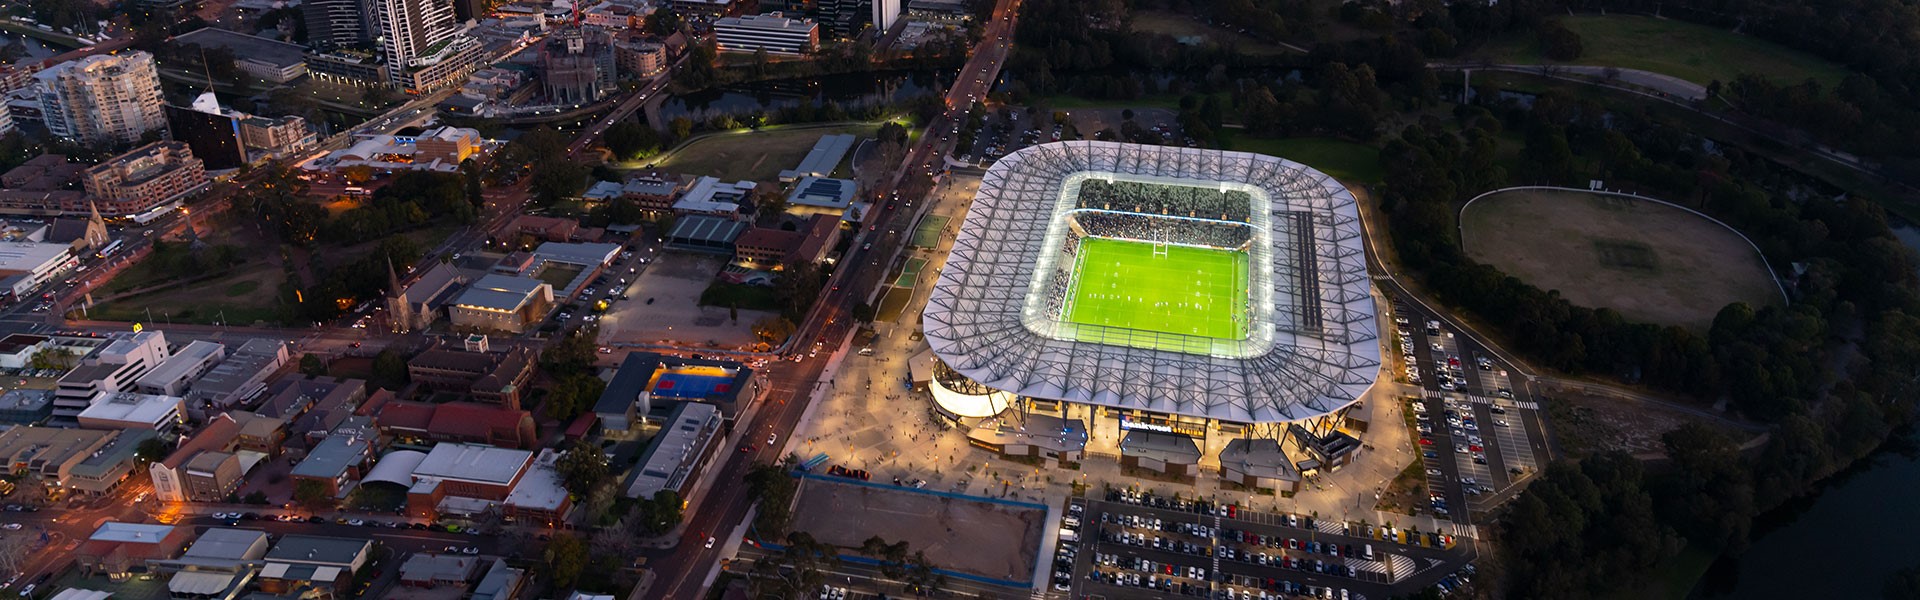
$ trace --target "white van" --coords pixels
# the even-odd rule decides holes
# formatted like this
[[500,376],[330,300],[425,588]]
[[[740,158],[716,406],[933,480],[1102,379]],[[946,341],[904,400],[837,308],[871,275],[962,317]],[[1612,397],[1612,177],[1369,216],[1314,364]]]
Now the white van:
[[1059,530],[1060,540],[1067,542],[1078,542],[1078,536],[1076,531],[1071,529],[1063,528]]
[[1375,560],[1375,556],[1374,551],[1371,545],[1367,543],[1364,547],[1363,557],[1367,560]]

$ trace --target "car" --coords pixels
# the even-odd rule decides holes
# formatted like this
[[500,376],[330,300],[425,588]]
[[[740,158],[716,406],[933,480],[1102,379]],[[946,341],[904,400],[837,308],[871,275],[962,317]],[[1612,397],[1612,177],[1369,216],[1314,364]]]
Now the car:
[[716,542],[716,538],[709,536],[704,544],[704,548],[709,549],[713,548]]
[[462,554],[471,555],[476,555],[479,553],[479,549],[476,547],[467,547],[462,550]]
[[1432,445],[1435,443],[1431,438],[1423,437],[1418,441],[1422,445]]
[[776,444],[777,440],[777,434],[769,434],[768,438],[766,443],[770,446]]
[[1422,456],[1428,459],[1438,459],[1439,455],[1435,452],[1431,451],[1423,451]]
[[19,523],[7,523],[3,526],[0,526],[7,530],[20,530],[23,526]]
[[1509,423],[1504,420],[1500,419],[1495,419],[1493,422],[1495,426],[1500,427],[1509,427]]
[[1477,444],[1471,444],[1467,447],[1472,451],[1477,453],[1485,451],[1481,445]]
[[1434,476],[1436,477],[1444,475],[1440,470],[1432,468],[1427,468],[1426,473],[1430,476]]
[[749,443],[744,443],[737,448],[740,453],[750,453],[754,452],[757,448],[753,445]]
[[348,525],[353,526],[362,526],[366,524],[364,520],[358,519],[352,519],[347,522]]
[[1468,447],[1464,444],[1455,444],[1455,452],[1459,454],[1465,454],[1469,453]]

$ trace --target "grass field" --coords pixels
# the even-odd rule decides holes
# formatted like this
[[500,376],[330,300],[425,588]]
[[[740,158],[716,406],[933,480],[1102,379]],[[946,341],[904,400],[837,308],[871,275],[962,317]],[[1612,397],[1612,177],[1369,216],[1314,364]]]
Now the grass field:
[[1237,252],[1169,245],[1162,256],[1154,244],[1101,238],[1084,238],[1080,244],[1069,306],[1063,311],[1067,322],[1220,339],[1245,338],[1248,291],[1247,255]]
[[1263,154],[1289,159],[1309,166],[1347,182],[1362,183],[1377,183],[1384,177],[1379,158],[1379,149],[1363,144],[1328,138],[1257,138],[1237,132],[1225,138],[1225,149]]
[[1569,301],[1582,306],[1613,308],[1631,320],[1684,326],[1705,332],[1720,309],[1736,300],[1759,306],[1781,303],[1780,293],[1757,253],[1733,231],[1684,210],[1648,201],[1576,192],[1523,190],[1489,196],[1472,204],[1462,216],[1464,244],[1470,256],[1543,289],[1560,291]]
[[[1561,18],[1557,21],[1580,36],[1584,53],[1570,64],[1632,68],[1674,76],[1703,85],[1715,80],[1731,82],[1741,73],[1756,73],[1781,83],[1792,84],[1812,78],[1831,90],[1847,73],[1843,67],[1810,54],[1792,50],[1752,36],[1676,20],[1627,15],[1575,15]],[[1539,64],[1548,63],[1530,31],[1524,35],[1496,41],[1480,52],[1481,57],[1495,62],[1515,64]]]
[[698,138],[658,162],[657,167],[663,170],[701,176],[713,176],[724,180],[774,181],[781,170],[795,168],[822,136],[846,133],[862,138],[872,137],[878,131],[878,124],[861,123],[830,127],[777,127],[721,133]]
[[1288,48],[1255,39],[1237,32],[1209,25],[1191,16],[1171,12],[1147,10],[1135,12],[1132,17],[1132,28],[1136,31],[1163,34],[1178,38],[1198,38],[1209,41],[1233,44],[1239,53],[1249,55],[1275,55],[1289,52]]
[[283,272],[263,264],[256,263],[227,277],[189,284],[99,304],[88,311],[89,318],[101,320],[148,322],[150,318],[164,323],[212,323],[222,320],[233,325],[250,325],[258,321],[277,322],[280,316],[277,292],[285,278]]

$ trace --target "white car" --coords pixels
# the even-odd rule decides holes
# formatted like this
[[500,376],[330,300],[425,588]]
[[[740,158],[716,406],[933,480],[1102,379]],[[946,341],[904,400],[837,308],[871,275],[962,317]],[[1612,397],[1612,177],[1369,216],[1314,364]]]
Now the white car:
[[704,544],[704,548],[709,549],[713,548],[717,540],[713,537],[709,537]]

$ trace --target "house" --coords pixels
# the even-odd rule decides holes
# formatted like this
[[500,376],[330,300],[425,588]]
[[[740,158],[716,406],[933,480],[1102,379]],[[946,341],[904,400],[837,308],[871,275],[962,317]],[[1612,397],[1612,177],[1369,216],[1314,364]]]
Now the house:
[[412,587],[431,588],[447,586],[464,588],[477,572],[482,560],[476,556],[452,555],[417,552],[410,555],[399,569],[399,580],[402,585]]

